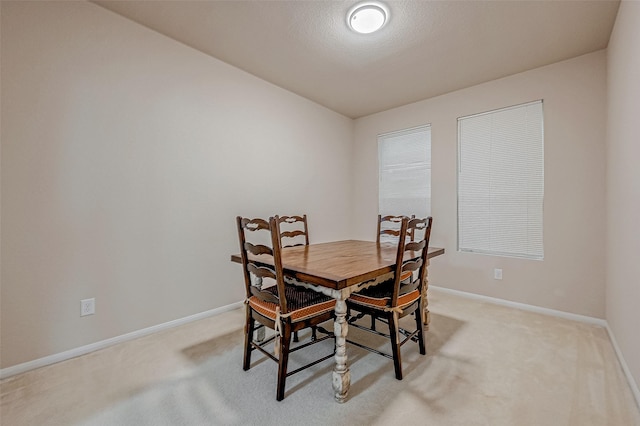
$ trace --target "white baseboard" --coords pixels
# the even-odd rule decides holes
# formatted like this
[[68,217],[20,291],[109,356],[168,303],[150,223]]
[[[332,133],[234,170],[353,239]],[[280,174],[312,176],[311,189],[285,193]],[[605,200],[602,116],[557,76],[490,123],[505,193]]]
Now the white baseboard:
[[532,312],[544,314],[604,327],[607,332],[621,367],[637,404],[640,409],[640,390],[626,363],[626,362],[607,321],[602,319],[565,312],[501,299],[470,293],[467,292],[430,285],[428,289],[435,289],[444,293],[451,294],[463,297],[519,309]]
[[73,358],[108,347],[113,345],[145,336],[191,322],[217,315],[236,309],[242,306],[244,302],[237,302],[232,304],[210,310],[182,318],[163,323],[115,337],[90,344],[20,364],[5,368],[0,370],[0,379],[2,379],[35,369]]
[[606,320],[593,317],[570,313],[562,311],[516,302],[461,291],[430,285],[428,289],[435,289],[441,292],[460,296],[477,300],[519,309],[523,310],[562,318],[605,327],[607,326]]
[[639,409],[640,409],[640,390],[631,373],[616,340],[612,331],[607,322],[606,328],[616,354],[620,363],[622,369],[626,377],[634,397]]

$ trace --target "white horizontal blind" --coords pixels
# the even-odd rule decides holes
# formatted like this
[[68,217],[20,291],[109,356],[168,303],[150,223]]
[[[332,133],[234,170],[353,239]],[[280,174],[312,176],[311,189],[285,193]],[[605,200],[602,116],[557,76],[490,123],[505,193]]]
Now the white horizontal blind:
[[430,215],[431,181],[431,126],[422,126],[415,128],[384,134],[378,136],[379,162],[379,214],[384,215],[405,215],[410,216],[414,214],[418,217],[425,217]]
[[543,259],[544,146],[543,139],[543,117],[542,100],[458,119],[458,136],[459,142],[458,161],[458,250],[537,259]]

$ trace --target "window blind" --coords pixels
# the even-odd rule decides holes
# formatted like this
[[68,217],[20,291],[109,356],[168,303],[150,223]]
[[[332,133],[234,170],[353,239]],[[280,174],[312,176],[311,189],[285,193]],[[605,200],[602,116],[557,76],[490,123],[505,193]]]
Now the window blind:
[[425,217],[430,215],[431,209],[430,203],[431,193],[431,129],[429,125],[390,133],[378,135],[379,165],[379,213],[383,215],[410,215],[414,214],[418,217]]
[[525,104],[466,117],[458,118],[458,250],[537,259],[543,259],[544,147],[543,138],[543,107],[542,100]]

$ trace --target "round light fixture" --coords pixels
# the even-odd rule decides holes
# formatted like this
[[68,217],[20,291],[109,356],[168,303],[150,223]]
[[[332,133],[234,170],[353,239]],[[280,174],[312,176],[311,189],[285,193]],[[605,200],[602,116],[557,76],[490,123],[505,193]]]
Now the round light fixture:
[[351,29],[359,33],[368,34],[376,31],[382,28],[388,20],[389,14],[388,8],[384,4],[377,2],[366,2],[357,4],[348,11],[347,18],[347,23]]

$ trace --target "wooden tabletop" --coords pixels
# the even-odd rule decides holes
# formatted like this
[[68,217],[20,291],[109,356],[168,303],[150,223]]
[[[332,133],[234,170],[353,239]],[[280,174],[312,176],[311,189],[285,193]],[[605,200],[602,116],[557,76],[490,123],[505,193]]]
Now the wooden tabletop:
[[[390,243],[379,243],[367,241],[347,240],[286,248],[282,249],[282,261],[285,274],[294,276],[299,280],[313,283],[338,290],[363,282],[392,271],[394,266],[397,253],[397,245]],[[445,253],[444,248],[428,247],[428,259]],[[241,263],[240,254],[230,256],[233,262]],[[266,259],[264,263],[271,263]]]

